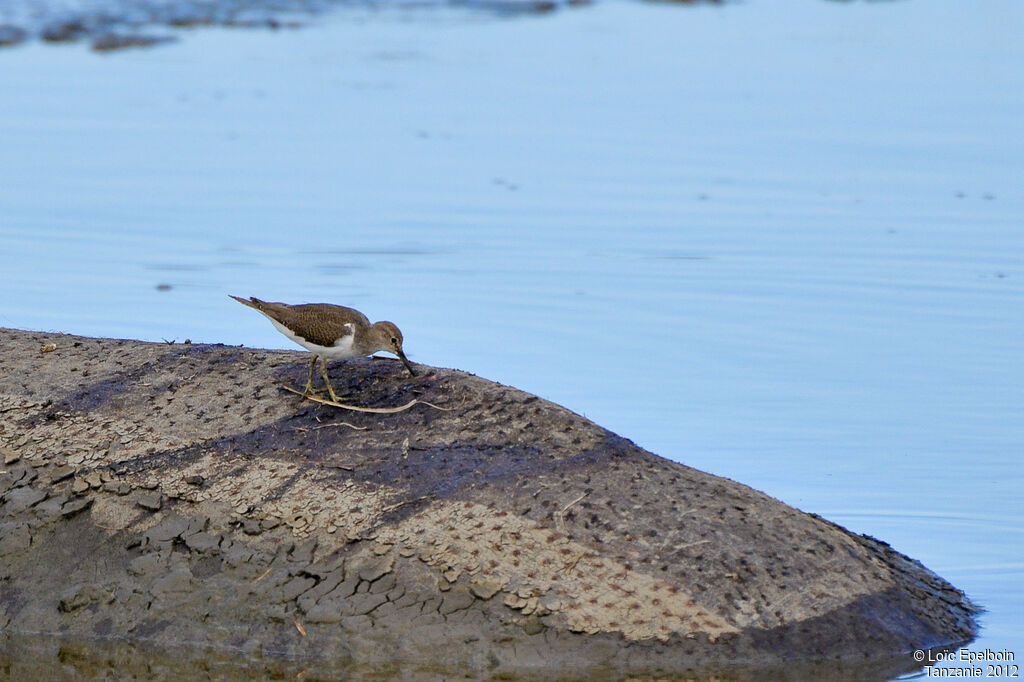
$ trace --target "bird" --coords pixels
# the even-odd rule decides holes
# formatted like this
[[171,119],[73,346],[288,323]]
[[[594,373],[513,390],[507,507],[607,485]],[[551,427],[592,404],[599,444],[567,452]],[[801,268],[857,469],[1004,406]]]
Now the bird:
[[246,298],[230,295],[233,299],[258,311],[268,318],[278,331],[313,354],[309,367],[309,372],[304,394],[316,394],[313,384],[314,367],[318,356],[321,361],[321,372],[329,394],[334,402],[340,402],[329,380],[325,359],[344,359],[371,355],[379,350],[393,353],[402,361],[412,377],[417,374],[403,352],[403,337],[396,324],[383,320],[372,324],[364,314],[352,308],[327,303],[291,304],[264,301],[254,297]]

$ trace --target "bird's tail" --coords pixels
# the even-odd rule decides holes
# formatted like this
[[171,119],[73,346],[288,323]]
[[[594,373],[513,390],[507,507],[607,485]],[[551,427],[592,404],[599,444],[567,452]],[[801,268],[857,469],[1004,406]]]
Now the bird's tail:
[[262,312],[265,302],[253,297],[247,299],[232,295],[229,295],[230,297],[246,306],[250,307]]

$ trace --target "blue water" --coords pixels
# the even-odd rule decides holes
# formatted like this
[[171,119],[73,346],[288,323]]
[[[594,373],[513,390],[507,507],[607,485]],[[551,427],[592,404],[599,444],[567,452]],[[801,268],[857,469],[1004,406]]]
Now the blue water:
[[264,319],[227,298],[228,293],[292,302],[333,301],[400,324],[413,361],[464,369],[559,402],[663,456],[749,484],[791,504],[887,541],[953,582],[986,608],[982,636],[970,648],[1024,652],[1024,230],[1024,6],[1018,0],[866,2],[753,1],[722,6],[613,2],[514,19],[447,9],[341,11],[294,32],[195,30],[168,47],[97,55],[80,46],[25,45],[0,51],[0,325],[95,335],[291,348]]

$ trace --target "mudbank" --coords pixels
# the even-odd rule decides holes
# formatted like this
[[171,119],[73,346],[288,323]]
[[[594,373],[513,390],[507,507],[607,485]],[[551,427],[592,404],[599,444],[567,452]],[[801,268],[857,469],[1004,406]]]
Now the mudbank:
[[305,384],[308,354],[222,346],[161,344],[0,329],[0,624],[10,650],[20,635],[59,635],[65,641],[139,644],[300,667],[325,674],[351,666],[441,674],[570,676],[758,670],[807,670],[823,665],[857,679],[915,668],[910,652],[968,640],[975,634],[974,607],[957,588],[879,540],[857,535],[739,484],[665,460],[555,404],[463,372],[422,366],[412,378],[397,360],[363,359],[333,365],[332,382],[356,406],[389,407],[422,401],[392,415],[353,412],[311,402],[280,388]]

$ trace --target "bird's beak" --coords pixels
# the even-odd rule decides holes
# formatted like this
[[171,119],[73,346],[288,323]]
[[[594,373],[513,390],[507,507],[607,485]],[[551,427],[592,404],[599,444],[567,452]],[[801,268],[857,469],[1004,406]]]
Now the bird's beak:
[[411,376],[416,376],[415,372],[412,365],[403,352],[400,348],[397,352],[397,354],[400,359],[404,364],[410,373]]

